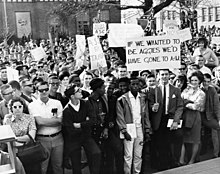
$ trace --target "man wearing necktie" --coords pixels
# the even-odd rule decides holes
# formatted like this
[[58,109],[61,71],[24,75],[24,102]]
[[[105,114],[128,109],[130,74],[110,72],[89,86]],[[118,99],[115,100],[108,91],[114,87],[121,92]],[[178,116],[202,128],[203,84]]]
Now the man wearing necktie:
[[[151,150],[151,161],[153,166],[159,170],[165,170],[173,167],[175,163],[179,160],[181,145],[182,136],[177,134],[179,134],[179,130],[177,131],[181,116],[183,112],[183,101],[181,97],[181,91],[177,88],[170,84],[169,83],[169,69],[162,69],[158,71],[159,79],[159,84],[156,88],[152,88],[149,92],[148,98],[149,100],[149,108],[150,116],[152,127],[153,132]],[[174,154],[172,149],[173,145],[180,145],[177,148],[178,154]],[[171,127],[167,128],[168,119],[173,119]]]

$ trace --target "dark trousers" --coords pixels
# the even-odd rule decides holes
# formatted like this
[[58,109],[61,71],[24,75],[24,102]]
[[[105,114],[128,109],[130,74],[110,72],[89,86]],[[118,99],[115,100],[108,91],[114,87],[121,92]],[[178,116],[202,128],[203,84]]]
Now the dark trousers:
[[178,163],[181,152],[181,148],[183,140],[182,139],[182,129],[172,130],[171,132],[170,128],[167,128],[168,116],[169,115],[164,115],[166,116],[162,116],[162,117],[159,129],[153,132],[152,139],[150,146],[151,162],[151,166],[154,168],[158,169],[159,171],[169,169],[174,167]]
[[106,168],[106,174],[113,174],[114,172],[114,168],[116,168],[116,174],[123,174],[124,172],[124,166],[123,149],[123,145],[121,141],[118,137],[116,137],[114,133],[110,131],[109,133],[109,137],[108,138],[105,142],[106,158],[106,165],[105,170]]
[[108,139],[104,139],[99,137],[101,136],[96,136],[99,134],[93,134],[93,137],[96,143],[97,143],[101,150],[102,156],[101,165],[100,174],[111,174],[115,173],[114,170],[116,167],[117,174],[123,174],[124,172],[124,167],[123,169],[124,164],[123,153],[123,147],[122,143],[119,138],[116,137],[113,132],[109,131],[109,134]]
[[75,142],[71,144],[71,151],[70,156],[72,164],[72,170],[73,174],[82,174],[81,169],[81,146],[83,146],[85,150],[88,160],[90,172],[92,174],[99,174],[101,158],[101,153],[99,148],[95,142],[92,138],[88,137],[83,140],[79,140],[73,141]]

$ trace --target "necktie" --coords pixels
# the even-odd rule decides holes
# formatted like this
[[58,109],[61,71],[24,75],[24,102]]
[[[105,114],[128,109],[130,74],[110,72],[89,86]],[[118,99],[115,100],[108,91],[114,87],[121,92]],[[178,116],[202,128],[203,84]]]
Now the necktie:
[[164,84],[163,89],[163,112],[165,116],[166,108],[166,86]]

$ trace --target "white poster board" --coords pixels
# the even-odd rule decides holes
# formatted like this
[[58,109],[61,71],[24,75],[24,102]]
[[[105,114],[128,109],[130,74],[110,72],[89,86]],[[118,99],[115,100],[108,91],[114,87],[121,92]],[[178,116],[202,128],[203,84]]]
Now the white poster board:
[[210,38],[212,39],[211,43],[214,44],[220,45],[220,37],[214,37]]
[[19,74],[18,70],[16,70],[10,67],[6,67],[7,75],[8,82],[13,81],[11,80],[15,80],[19,82]]
[[76,53],[76,57],[75,55],[76,61],[76,66],[79,67],[83,65],[83,60],[84,62],[85,56],[83,54],[85,53],[86,47],[86,42],[85,35],[77,35],[75,36],[76,38],[76,48],[77,46]]
[[125,47],[126,45],[126,40],[129,38],[135,38],[144,36],[144,31],[140,25],[134,24],[118,24],[110,23],[109,26],[109,36],[108,34],[109,47]]
[[163,26],[164,24],[163,28],[164,32],[166,32],[168,34],[172,34],[177,31],[179,30],[178,25],[176,20],[164,20],[164,23]]
[[91,65],[91,70],[98,69],[102,67],[107,67],[107,65],[105,57],[99,40],[97,36],[87,37],[88,42],[89,50]]
[[32,50],[30,50],[31,54],[34,58],[35,61],[38,61],[42,59],[43,58],[47,57],[47,56],[44,49],[42,47],[38,47]]
[[105,35],[107,30],[106,23],[105,22],[101,22],[99,23],[93,23],[93,35],[102,36],[104,36]]
[[175,68],[180,68],[181,57],[180,56],[180,46],[181,42],[179,38],[179,36],[173,35],[175,36],[166,35],[164,36],[154,36],[144,37],[133,39],[131,39],[127,41],[126,52],[126,63],[128,71],[136,71],[150,69],[148,70],[154,69]]
[[184,28],[186,29],[178,30],[176,33],[176,35],[180,38],[181,42],[188,41],[186,40],[191,40],[192,38],[191,31],[190,33],[190,28]]

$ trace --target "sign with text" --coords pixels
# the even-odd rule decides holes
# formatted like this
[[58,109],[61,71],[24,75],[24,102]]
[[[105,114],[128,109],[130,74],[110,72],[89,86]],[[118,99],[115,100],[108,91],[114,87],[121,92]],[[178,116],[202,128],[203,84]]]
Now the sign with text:
[[214,44],[220,45],[220,37],[214,37],[210,38],[212,39],[211,43]]
[[18,70],[16,70],[10,67],[6,67],[7,74],[7,78],[9,82],[13,80],[19,81],[19,74]]
[[109,26],[109,36],[108,34],[109,47],[125,47],[126,45],[126,40],[129,38],[136,38],[144,36],[144,31],[140,25],[134,24],[118,24],[110,23]]
[[34,58],[35,61],[38,61],[42,59],[43,58],[47,57],[47,56],[44,49],[42,47],[38,47],[32,50],[30,50],[31,54]]
[[91,65],[91,70],[98,69],[102,67],[107,67],[107,65],[105,57],[99,40],[97,36],[87,37],[88,42],[89,50]]
[[190,28],[184,28],[186,29],[178,30],[176,33],[176,35],[180,38],[181,42],[188,41],[186,40],[191,40],[192,38],[191,31],[190,33]]
[[171,36],[165,35],[167,36],[156,36],[142,37],[140,38],[127,40],[126,51],[126,62],[128,70],[129,71],[136,71],[150,69],[154,69],[175,68],[180,68],[180,63],[181,59],[180,54],[180,46],[181,42],[179,38],[179,36],[173,35],[175,36]]
[[104,36],[105,35],[107,30],[106,23],[105,22],[101,22],[99,23],[93,23],[93,35],[102,36]]
[[178,30],[174,31],[170,33],[167,34],[170,35],[174,35],[175,34],[176,35],[180,38],[181,42],[188,41],[186,40],[191,40],[192,38],[192,37],[191,33],[190,28],[184,28],[186,29]]
[[167,34],[171,34],[178,30],[179,30],[178,25],[176,21],[177,20],[164,20],[164,25],[163,23],[164,27],[163,26],[164,30]]

